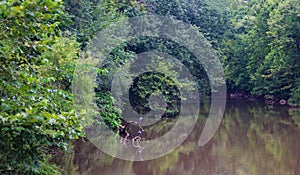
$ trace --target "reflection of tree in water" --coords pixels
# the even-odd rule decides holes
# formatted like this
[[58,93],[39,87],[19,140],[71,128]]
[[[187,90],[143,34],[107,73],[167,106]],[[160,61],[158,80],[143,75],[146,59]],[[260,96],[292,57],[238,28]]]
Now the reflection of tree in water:
[[[267,109],[262,105],[250,102],[240,101],[236,101],[228,102],[222,124],[214,138],[206,145],[200,148],[197,146],[200,133],[206,118],[200,118],[200,122],[196,124],[196,128],[182,145],[170,153],[162,157],[152,160],[140,162],[133,162],[120,160],[104,154],[89,142],[80,143],[74,145],[75,156],[67,162],[58,162],[66,169],[76,168],[79,174],[141,174],[145,175],[160,174],[166,174],[177,175],[182,174],[209,175],[214,174],[263,175],[296,175],[300,174],[300,138],[300,129],[296,125],[300,117],[299,112],[295,111],[288,111],[284,108],[279,108]],[[156,129],[162,128],[162,126],[157,126]],[[159,145],[158,149],[165,145]]]
[[300,126],[300,110],[298,109],[289,109],[289,114],[294,121],[295,121],[295,126],[296,124],[299,128]]
[[232,108],[232,111],[228,113],[223,120],[223,126],[217,139],[220,144],[214,148],[213,153],[214,155],[219,157],[219,164],[217,165],[234,174],[262,174],[266,175],[281,174],[299,174],[300,170],[299,166],[300,157],[300,153],[298,149],[300,146],[299,138],[300,134],[299,130],[285,109],[282,111],[278,109],[266,110],[265,108],[253,107],[248,106],[248,110],[239,110]]

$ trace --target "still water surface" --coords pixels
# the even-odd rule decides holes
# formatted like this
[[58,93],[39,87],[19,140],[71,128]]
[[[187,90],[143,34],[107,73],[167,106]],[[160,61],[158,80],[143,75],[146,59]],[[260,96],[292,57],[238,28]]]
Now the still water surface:
[[[135,162],[122,160],[109,156],[98,149],[91,142],[78,142],[74,144],[74,148],[65,155],[57,155],[54,160],[62,169],[66,175],[300,175],[300,110],[280,106],[276,107],[266,106],[262,103],[252,102],[244,100],[232,100],[227,102],[225,113],[222,123],[214,137],[208,144],[202,147],[197,147],[198,141],[205,118],[199,120],[194,129],[185,142],[180,146],[170,153],[162,157],[152,160]],[[208,106],[204,106],[203,110],[208,111]]]

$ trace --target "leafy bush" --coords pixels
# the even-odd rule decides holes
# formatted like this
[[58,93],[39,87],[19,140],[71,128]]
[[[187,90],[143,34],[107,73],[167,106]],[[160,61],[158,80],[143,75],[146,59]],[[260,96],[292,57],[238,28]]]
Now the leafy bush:
[[0,2],[0,39],[0,125],[0,159],[5,161],[0,162],[0,174],[60,174],[56,167],[50,164],[48,160],[49,148],[59,147],[65,149],[69,140],[76,139],[81,135],[82,125],[74,113],[71,89],[70,87],[76,59],[79,52],[79,44],[72,38],[60,31],[60,27],[66,25],[65,20],[68,16],[63,11],[63,4],[61,0],[49,1],[38,0],[30,1],[26,1],[13,0]]
[[[0,156],[1,160],[0,167],[0,174],[59,174],[57,167],[49,163],[49,153],[54,148],[67,149],[68,142],[82,135],[82,129],[86,122],[75,115],[71,87],[76,60],[80,52],[80,45],[83,49],[93,35],[111,22],[124,17],[123,12],[120,11],[122,4],[127,8],[131,8],[127,3],[118,3],[113,0],[103,1],[102,5],[97,1],[89,0],[79,1],[77,7],[75,2],[65,0],[68,14],[66,14],[63,0],[34,0],[30,1],[12,0],[5,0],[0,3],[0,101]],[[118,125],[119,112],[113,105],[113,98],[104,92],[99,100],[108,102],[99,106],[101,116],[113,127]]]
[[292,89],[291,98],[289,99],[289,103],[292,105],[300,105],[300,82],[298,82],[296,87]]

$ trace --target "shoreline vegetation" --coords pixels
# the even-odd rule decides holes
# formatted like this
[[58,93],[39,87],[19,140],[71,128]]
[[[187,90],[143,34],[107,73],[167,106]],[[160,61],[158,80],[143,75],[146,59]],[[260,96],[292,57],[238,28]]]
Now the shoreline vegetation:
[[245,95],[241,93],[228,93],[227,95],[227,99],[245,99],[251,101],[262,101],[267,105],[277,105],[288,106],[294,108],[299,108],[300,106],[300,104],[294,103],[289,102],[288,100],[276,98],[277,97],[269,96],[260,97],[253,95]]
[[[79,1],[69,0],[2,0],[0,4],[0,159],[5,161],[0,162],[0,174],[7,175],[13,174],[32,175],[57,175],[61,173],[58,167],[49,162],[49,151],[56,149],[67,151],[73,141],[85,137],[84,129],[94,123],[82,119],[93,117],[92,122],[106,123],[111,129],[120,126],[120,117],[127,114],[117,107],[111,91],[111,78],[117,69],[124,65],[138,53],[155,50],[174,56],[185,65],[194,77],[199,93],[205,96],[210,95],[209,79],[202,65],[196,61],[190,51],[182,47],[178,43],[160,38],[147,37],[134,39],[111,51],[107,57],[107,62],[103,67],[97,68],[96,88],[95,88],[97,108],[90,111],[83,110],[75,112],[72,85],[78,60],[84,57],[87,61],[91,56],[88,51],[94,37],[108,26],[122,20],[147,14],[153,14],[171,17],[189,24],[202,33],[212,48],[216,50],[223,65],[228,91],[228,97],[233,99],[244,98],[251,100],[263,100],[270,105],[282,104],[297,108],[300,104],[300,23],[300,0],[252,0],[248,1],[238,0],[226,0],[216,3],[210,0],[201,1],[195,0],[147,0],[143,1],[137,0],[83,0]],[[169,77],[180,76],[175,70],[168,72],[170,75],[155,73],[145,74],[134,82],[129,92],[133,100],[126,107],[131,107],[139,113],[148,113],[150,109],[147,97],[153,93],[159,91],[164,95],[168,109],[166,113],[167,117],[177,115],[180,110],[180,94],[178,87],[190,88],[183,82],[175,82]],[[162,69],[168,70],[168,62],[160,65]],[[93,86],[82,81],[81,85],[85,88]],[[113,40],[115,36],[105,36],[107,40]],[[95,100],[88,96],[85,101]],[[217,84],[224,82],[216,79]]]

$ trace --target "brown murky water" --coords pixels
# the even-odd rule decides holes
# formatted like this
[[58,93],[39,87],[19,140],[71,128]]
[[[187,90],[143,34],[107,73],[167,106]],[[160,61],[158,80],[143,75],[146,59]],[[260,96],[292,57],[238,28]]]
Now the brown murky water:
[[[143,161],[127,161],[112,157],[102,152],[89,142],[79,142],[75,144],[73,149],[69,153],[55,157],[54,162],[60,166],[66,175],[170,175],[300,175],[300,109],[290,109],[282,106],[274,107],[266,106],[259,103],[242,100],[233,100],[227,102],[225,114],[222,123],[213,139],[208,144],[203,147],[197,147],[198,141],[205,118],[201,118],[193,131],[185,142],[180,146],[170,153],[162,157],[153,160]],[[207,106],[204,106],[204,110],[208,111]]]

